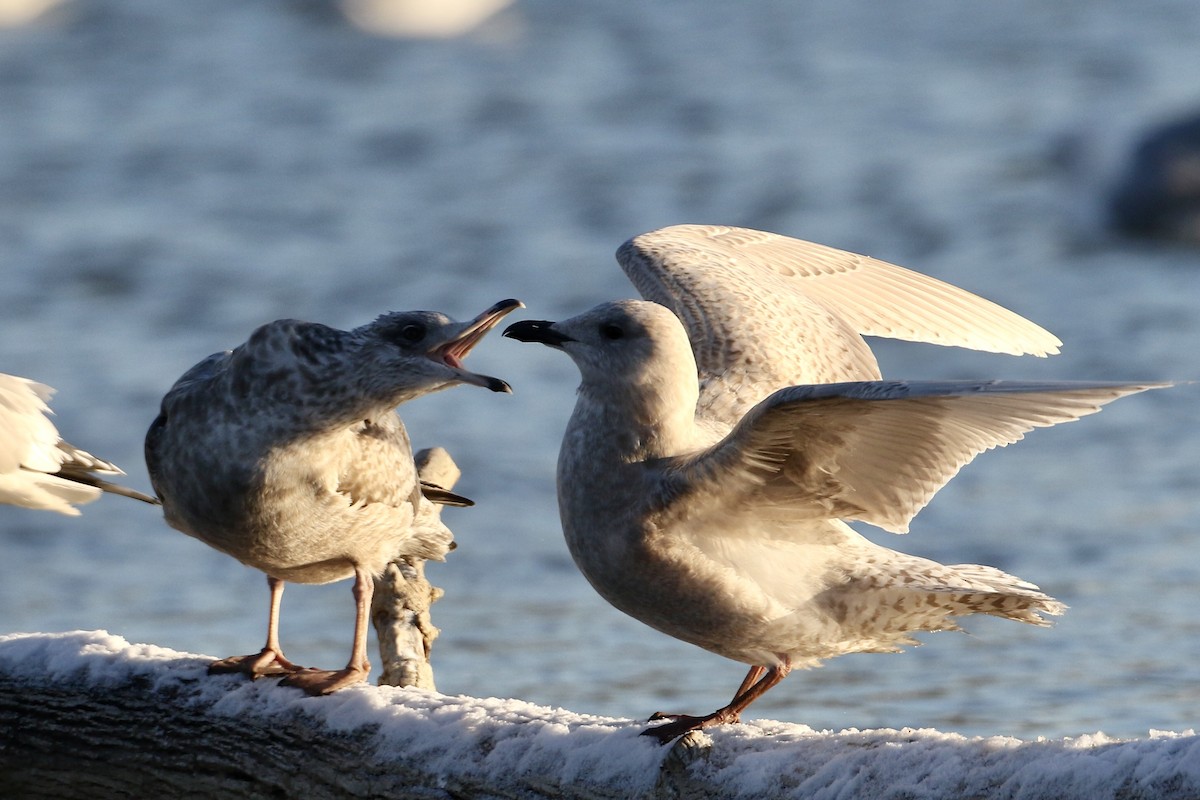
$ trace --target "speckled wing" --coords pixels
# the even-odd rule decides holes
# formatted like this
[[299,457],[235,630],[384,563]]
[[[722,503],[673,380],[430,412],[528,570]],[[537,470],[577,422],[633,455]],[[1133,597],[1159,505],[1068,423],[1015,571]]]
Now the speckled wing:
[[667,306],[685,323],[697,359],[701,382],[700,412],[733,424],[746,410],[773,390],[790,385],[872,380],[880,378],[877,363],[862,335],[879,336],[1003,353],[1044,355],[1056,353],[1061,342],[1039,326],[991,302],[943,282],[879,260],[767,232],[732,227],[679,225],[643,234],[628,241],[617,251],[617,260],[644,298]]
[[[164,464],[171,458],[180,464],[186,463],[179,441],[175,441],[175,452],[168,452],[168,446],[164,440],[168,416],[175,414],[180,406],[195,405],[213,407],[214,403],[207,401],[208,394],[213,383],[228,366],[232,351],[223,351],[212,354],[191,367],[175,382],[165,395],[161,403],[160,413],[149,427],[144,443],[144,457],[152,486],[160,496],[165,493],[161,478]],[[193,441],[185,441],[181,447],[195,447],[200,445]]]
[[399,417],[392,412],[376,420],[366,421],[352,429],[346,439],[345,455],[338,471],[338,492],[348,497],[352,503],[367,504],[382,504],[395,507],[407,504],[416,509],[422,495],[408,433]]
[[765,517],[796,520],[837,518],[863,521],[897,533],[906,532],[910,520],[957,471],[983,451],[1020,440],[1027,431],[1085,417],[1119,397],[1168,384],[979,382],[902,382],[881,381],[791,387],[776,392],[757,406],[720,443],[692,457],[678,459],[664,468],[663,507],[681,501],[735,506]]
[[357,515],[372,518],[400,530],[407,525],[410,534],[397,554],[441,560],[452,546],[452,532],[430,511],[431,501],[424,498],[407,431],[398,415],[390,413],[378,419],[362,423],[350,432],[338,476],[337,493],[349,499]]

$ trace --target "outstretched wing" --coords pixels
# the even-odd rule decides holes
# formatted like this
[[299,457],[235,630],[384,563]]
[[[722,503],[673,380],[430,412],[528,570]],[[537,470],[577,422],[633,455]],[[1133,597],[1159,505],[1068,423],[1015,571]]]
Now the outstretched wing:
[[617,260],[644,298],[667,306],[685,323],[697,359],[701,383],[700,410],[733,425],[743,413],[773,390],[786,386],[879,379],[878,365],[862,335],[879,336],[1004,353],[1044,355],[1056,353],[1061,342],[1050,333],[1013,312],[949,284],[879,260],[767,232],[720,226],[678,225],[639,235],[618,248]]
[[1169,384],[978,382],[906,382],[880,381],[790,387],[776,392],[754,408],[723,440],[702,452],[664,464],[664,502],[671,505],[677,498],[712,496],[712,502],[751,504],[761,513],[777,512],[786,519],[857,519],[897,533],[905,532],[911,519],[958,470],[983,451],[1020,440],[1027,431],[1085,417],[1118,397]]

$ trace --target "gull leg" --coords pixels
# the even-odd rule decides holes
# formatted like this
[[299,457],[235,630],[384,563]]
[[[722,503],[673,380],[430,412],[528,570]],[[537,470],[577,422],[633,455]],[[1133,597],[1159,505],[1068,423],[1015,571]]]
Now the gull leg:
[[331,693],[366,680],[370,670],[366,645],[370,609],[374,586],[373,576],[356,565],[353,592],[356,604],[356,618],[351,658],[343,670],[304,669],[290,673],[280,685],[296,687],[311,695],[317,696]]
[[646,729],[640,735],[654,736],[663,744],[690,731],[717,725],[739,722],[741,712],[768,690],[780,682],[791,670],[790,658],[784,655],[781,664],[768,668],[758,665],[751,667],[731,702],[726,706],[706,716],[674,715],[655,714],[650,721],[661,719],[671,719],[667,724]]
[[737,698],[751,687],[755,682],[759,680],[767,668],[760,665],[755,665],[750,669],[735,693],[734,697]]
[[[739,697],[755,683],[760,678],[767,668],[760,665],[752,665],[734,695],[735,700]],[[648,718],[648,721],[691,719],[699,719],[690,715],[660,712],[656,712]],[[735,722],[740,721],[737,719],[733,719],[728,722]]]
[[266,645],[259,653],[242,656],[235,656],[215,661],[209,665],[208,674],[243,673],[253,678],[282,675],[303,669],[285,658],[278,640],[278,623],[281,600],[285,582],[269,575],[267,579],[270,592],[270,602]]

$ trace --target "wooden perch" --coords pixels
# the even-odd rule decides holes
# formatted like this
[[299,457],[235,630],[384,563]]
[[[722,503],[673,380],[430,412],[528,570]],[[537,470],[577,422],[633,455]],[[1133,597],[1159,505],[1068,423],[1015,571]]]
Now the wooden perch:
[[315,699],[268,678],[252,682],[240,676],[206,676],[207,658],[127,642],[104,632],[0,635],[0,798],[186,797],[193,798],[585,798],[890,798],[912,800],[1003,798],[1074,800],[1193,800],[1200,796],[1200,739],[1191,732],[1120,742],[1099,734],[1073,739],[1027,742],[1005,737],[971,738],[929,730],[818,732],[804,726],[763,721],[712,729],[665,747],[638,734],[644,723],[579,715],[517,701],[444,696],[423,690],[363,685]]
[[[380,685],[407,686],[432,690],[436,688],[429,656],[432,644],[440,631],[431,622],[429,606],[443,595],[442,590],[432,586],[425,578],[423,559],[404,557],[390,563],[381,577],[376,579],[371,614],[379,645],[382,672],[378,680]],[[441,448],[431,448],[417,452],[416,456],[419,478],[449,490],[457,481],[461,472],[447,451]],[[439,524],[442,506],[426,502],[418,518],[418,524]]]

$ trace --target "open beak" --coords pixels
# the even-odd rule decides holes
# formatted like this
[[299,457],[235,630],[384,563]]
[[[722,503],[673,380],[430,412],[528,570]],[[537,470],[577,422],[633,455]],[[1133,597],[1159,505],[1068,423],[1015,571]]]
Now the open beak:
[[463,382],[484,387],[496,392],[512,393],[512,389],[504,380],[471,372],[463,367],[463,362],[471,351],[484,337],[493,328],[508,314],[518,308],[523,308],[525,304],[515,299],[506,299],[495,304],[472,320],[465,323],[446,341],[431,350],[430,357],[444,363],[455,371]]

